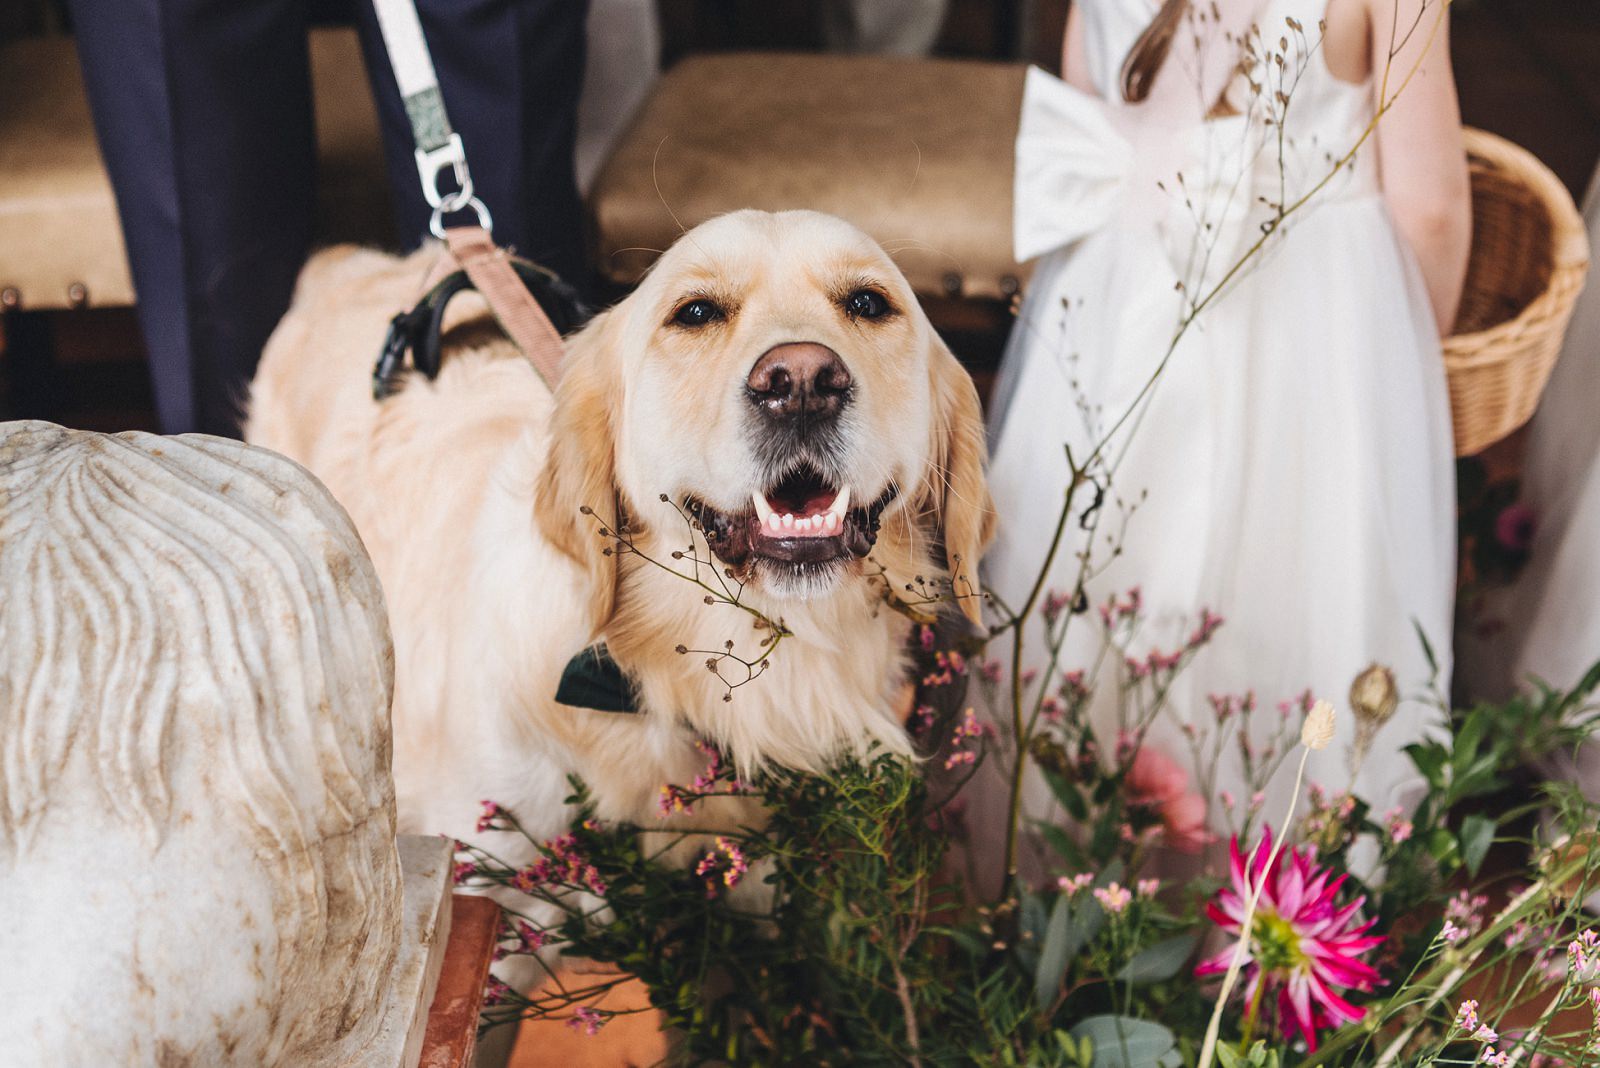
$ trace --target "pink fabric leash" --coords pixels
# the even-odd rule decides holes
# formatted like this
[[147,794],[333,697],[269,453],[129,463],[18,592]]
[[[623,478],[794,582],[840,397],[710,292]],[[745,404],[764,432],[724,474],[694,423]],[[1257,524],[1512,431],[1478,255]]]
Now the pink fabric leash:
[[448,252],[483,296],[504,331],[519,348],[549,388],[553,390],[559,381],[564,352],[562,338],[510,264],[508,251],[495,245],[488,231],[478,226],[447,227],[445,237]]

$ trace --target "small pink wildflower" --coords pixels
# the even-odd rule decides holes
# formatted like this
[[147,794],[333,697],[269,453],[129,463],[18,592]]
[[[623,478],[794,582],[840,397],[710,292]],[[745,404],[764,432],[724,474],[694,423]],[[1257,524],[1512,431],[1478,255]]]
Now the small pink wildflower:
[[660,787],[657,808],[659,814],[664,817],[670,816],[689,811],[692,800],[684,789],[678,785],[669,783]]
[[1410,839],[1414,831],[1414,826],[1411,821],[1404,818],[1403,811],[1397,807],[1389,811],[1384,818],[1388,836],[1392,844],[1399,845]]
[[944,766],[947,770],[963,764],[975,764],[977,757],[977,752],[964,748],[969,739],[980,738],[989,733],[991,729],[988,725],[979,722],[973,708],[967,708],[962,722],[956,726],[952,736],[951,746],[955,750],[946,760]]
[[1124,912],[1133,899],[1133,895],[1125,888],[1113,881],[1104,888],[1097,888],[1092,892],[1096,900],[1106,912],[1114,916]]
[[548,885],[567,885],[583,887],[598,895],[604,895],[607,887],[598,870],[580,854],[575,836],[569,833],[543,843],[542,849],[546,854],[534,863],[517,871],[510,880],[510,885],[521,892],[530,893],[540,887]]
[[575,1009],[572,1017],[567,1020],[567,1026],[575,1030],[580,1030],[586,1035],[591,1037],[597,1034],[606,1021],[605,1017],[597,1010],[591,1006],[580,1006]]
[[935,656],[935,662],[938,669],[923,677],[923,684],[928,686],[948,685],[954,682],[955,678],[967,674],[967,665],[962,654],[954,650],[938,652]]
[[748,859],[737,843],[727,838],[719,836],[715,839],[714,848],[705,855],[696,866],[695,873],[705,879],[707,898],[716,896],[719,877],[722,885],[730,889],[737,885],[749,868]]
[[1138,880],[1136,889],[1139,897],[1154,897],[1159,891],[1161,883],[1159,879],[1152,878]]
[[502,1004],[511,998],[512,992],[509,986],[497,978],[490,977],[485,992],[485,1005],[492,1006]]
[[1081,873],[1074,876],[1060,876],[1057,881],[1058,888],[1070,896],[1075,895],[1090,886],[1095,876],[1091,873]]
[[1469,1032],[1476,1031],[1481,1024],[1477,1011],[1479,1003],[1476,999],[1469,999],[1462,1002],[1458,1007],[1454,1022],[1455,1029]]
[[1445,920],[1439,936],[1445,942],[1452,945],[1460,943],[1469,937],[1468,931],[1456,925],[1453,921]]
[[534,927],[525,921],[519,919],[514,922],[514,931],[523,952],[536,952],[545,946],[550,938],[547,931]]
[[1470,934],[1475,934],[1482,928],[1484,912],[1488,904],[1488,898],[1483,895],[1472,895],[1463,889],[1447,902],[1444,913],[1446,919],[1453,921]]
[[481,833],[500,828],[495,825],[508,815],[499,805],[492,801],[485,800],[480,803],[481,809],[476,825],[476,832]]
[[1498,1051],[1492,1047],[1485,1049],[1482,1063],[1490,1068],[1507,1068],[1513,1063],[1508,1053]]
[[1003,671],[1003,666],[1000,660],[991,658],[983,660],[980,665],[980,673],[983,680],[989,683],[997,684],[1002,681]]
[[455,885],[461,885],[471,878],[478,874],[478,866],[473,860],[457,861],[453,866],[452,873],[452,880]]
[[1600,938],[1592,928],[1582,932],[1577,939],[1570,942],[1567,948],[1568,966],[1575,980],[1582,982],[1590,982],[1594,981],[1600,968]]

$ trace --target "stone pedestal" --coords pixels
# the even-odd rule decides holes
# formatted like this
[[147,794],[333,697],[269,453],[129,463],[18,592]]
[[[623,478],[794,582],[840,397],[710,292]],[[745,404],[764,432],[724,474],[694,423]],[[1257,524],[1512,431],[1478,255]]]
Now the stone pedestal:
[[19,1065],[287,1066],[329,1068],[415,1064],[448,919],[449,854],[443,840],[397,840],[388,724],[394,661],[381,588],[354,528],[326,490],[298,465],[264,450],[215,438],[88,434],[28,421],[0,425],[0,1000],[0,1060]]

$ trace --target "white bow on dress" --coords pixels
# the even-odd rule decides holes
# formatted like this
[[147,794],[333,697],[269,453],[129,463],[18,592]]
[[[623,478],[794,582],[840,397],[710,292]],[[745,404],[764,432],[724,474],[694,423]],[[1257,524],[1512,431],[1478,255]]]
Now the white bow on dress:
[[[1252,198],[1252,172],[1258,141],[1246,115],[1180,124],[1167,134],[1141,126],[1143,105],[1114,108],[1035,67],[1027,71],[1015,155],[1013,238],[1015,256],[1019,262],[1071,245],[1119,217],[1136,224],[1145,220],[1154,227],[1179,278],[1206,273],[1205,264],[1227,266],[1245,234]],[[1139,138],[1137,147],[1123,129]]]

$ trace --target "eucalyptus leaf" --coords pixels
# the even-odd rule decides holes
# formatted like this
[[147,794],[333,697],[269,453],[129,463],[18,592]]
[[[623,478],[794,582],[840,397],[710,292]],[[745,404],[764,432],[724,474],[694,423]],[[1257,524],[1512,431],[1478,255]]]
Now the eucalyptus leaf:
[[1093,1041],[1094,1055],[1090,1068],[1167,1068],[1181,1064],[1174,1037],[1169,1029],[1159,1024],[1126,1016],[1102,1015],[1084,1019],[1071,1030],[1075,1036]]
[[1040,1012],[1047,1012],[1057,999],[1070,960],[1082,943],[1073,946],[1072,912],[1071,899],[1066,895],[1061,895],[1057,899],[1050,915],[1035,974],[1035,1001]]
[[1496,827],[1495,821],[1482,815],[1474,814],[1464,818],[1460,834],[1460,846],[1464,865],[1469,875],[1475,877],[1493,841]]
[[1088,820],[1088,809],[1077,786],[1058,773],[1043,768],[1043,776],[1052,792],[1069,815],[1080,823]]
[[1173,978],[1188,960],[1199,940],[1198,933],[1186,933],[1165,940],[1147,948],[1134,955],[1114,977],[1120,981],[1143,983],[1161,982]]

